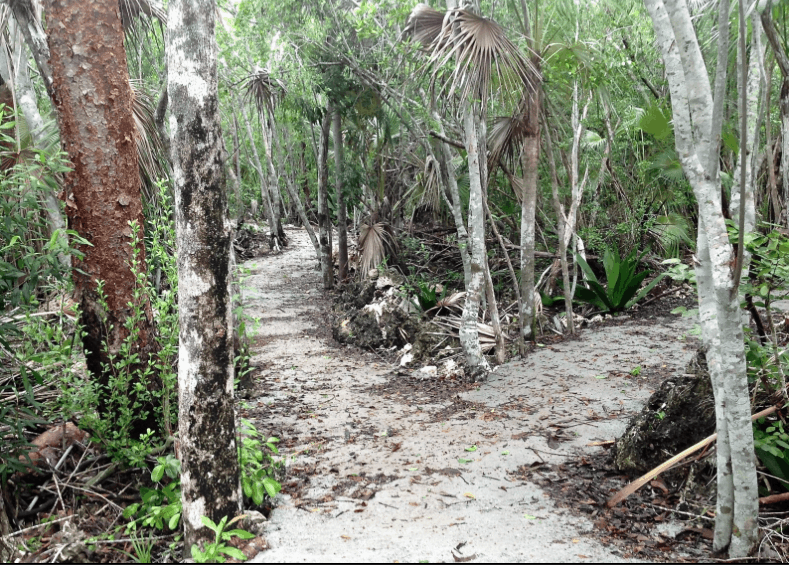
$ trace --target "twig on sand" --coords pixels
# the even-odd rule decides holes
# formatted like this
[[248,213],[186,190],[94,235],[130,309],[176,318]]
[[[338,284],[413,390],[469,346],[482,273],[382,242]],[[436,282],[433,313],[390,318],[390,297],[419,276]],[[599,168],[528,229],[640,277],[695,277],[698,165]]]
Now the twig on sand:
[[[717,439],[717,433],[716,433],[688,448],[647,473],[618,492],[607,501],[606,506],[611,508],[624,500],[643,486],[648,482],[655,479],[659,475],[668,470],[688,456],[708,445]],[[778,406],[773,406],[751,416],[752,421],[770,415],[777,411]]]

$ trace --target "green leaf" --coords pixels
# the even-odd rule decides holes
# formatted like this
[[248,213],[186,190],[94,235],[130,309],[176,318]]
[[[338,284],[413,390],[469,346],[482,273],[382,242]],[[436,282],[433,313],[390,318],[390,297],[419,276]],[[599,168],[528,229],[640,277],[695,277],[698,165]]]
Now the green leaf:
[[151,474],[151,478],[153,482],[160,482],[163,477],[165,470],[164,465],[157,465],[153,470]]
[[269,477],[263,478],[263,485],[268,493],[270,498],[274,498],[281,490],[281,486],[279,482]]
[[218,551],[228,555],[231,557],[240,561],[245,561],[246,557],[240,550],[234,547],[221,547]]
[[202,516],[201,521],[203,524],[205,526],[212,530],[212,531],[217,532],[219,528],[210,518],[206,516]]
[[475,460],[471,459],[458,458],[458,462],[462,464],[466,464],[471,463]]
[[174,530],[176,529],[180,520],[181,516],[180,512],[175,514],[169,519],[168,525],[169,529]]
[[255,534],[249,532],[241,529],[236,529],[225,532],[229,537],[237,537],[245,540],[254,538]]
[[465,448],[465,451],[470,452],[474,452],[478,449],[476,445],[472,445],[472,446]]

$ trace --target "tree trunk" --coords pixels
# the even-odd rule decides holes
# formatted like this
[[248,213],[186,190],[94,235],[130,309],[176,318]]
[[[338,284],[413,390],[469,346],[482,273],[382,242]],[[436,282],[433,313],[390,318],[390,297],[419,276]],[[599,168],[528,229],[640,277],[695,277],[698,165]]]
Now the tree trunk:
[[471,251],[470,256],[470,268],[471,274],[462,315],[462,322],[459,332],[459,337],[465,356],[467,376],[474,380],[481,380],[490,370],[490,366],[482,353],[477,326],[481,294],[485,279],[486,259],[484,213],[482,204],[484,179],[482,173],[482,164],[486,165],[486,157],[480,150],[480,127],[481,117],[478,110],[473,103],[466,101],[463,108],[464,135],[469,168],[470,190],[468,227]]
[[6,542],[7,537],[11,532],[11,527],[5,507],[4,488],[2,482],[0,482],[0,562],[9,563],[13,563],[13,557],[15,552],[13,546]]
[[318,174],[318,212],[319,236],[321,251],[321,263],[324,290],[333,289],[333,268],[330,212],[328,202],[328,150],[331,119],[331,110],[327,109],[321,121],[320,138],[317,158]]
[[[145,292],[137,287],[137,276],[145,277],[144,223],[131,93],[117,0],[59,1],[46,2],[53,100],[57,113],[62,143],[75,169],[66,175],[67,209],[71,227],[91,244],[78,246],[85,256],[75,260],[74,280],[76,297],[80,305],[88,370],[103,385],[107,385],[114,371],[113,364],[130,332],[126,322],[141,310],[130,352],[139,356],[139,363],[126,370],[143,369],[155,347],[152,312]],[[147,404],[136,411],[148,410],[148,416],[136,421],[135,431],[144,432],[147,427],[155,429],[152,407]],[[132,221],[139,229],[138,243],[134,251],[130,244]],[[107,393],[102,386],[100,411],[106,409]],[[139,273],[135,274],[130,267],[135,254]],[[99,295],[98,282],[103,282],[104,299]],[[137,304],[131,304],[137,291]],[[141,383],[146,388],[153,383]]]
[[260,118],[262,141],[263,141],[268,173],[268,181],[266,181],[271,198],[272,208],[275,225],[275,232],[278,238],[278,242],[284,246],[287,245],[286,239],[286,235],[282,226],[281,218],[282,212],[281,196],[279,190],[278,179],[273,162],[272,147],[273,145],[271,140],[272,134],[265,117],[261,114]]
[[[745,65],[745,54],[738,48],[738,111],[741,117],[744,113],[746,117],[746,127],[745,144],[740,143],[740,149],[745,151],[744,160],[745,166],[742,172],[742,155],[738,156],[737,163],[732,177],[735,184],[732,189],[730,204],[730,217],[734,219],[739,217],[740,211],[741,191],[739,187],[743,171],[745,182],[744,188],[745,200],[744,233],[754,231],[756,224],[754,163],[753,159],[754,151],[758,144],[759,116],[759,102],[761,91],[761,66],[765,50],[762,40],[762,26],[758,13],[754,11],[751,17],[752,29],[751,49],[748,65],[748,75],[747,84],[743,84],[742,80],[741,65]],[[750,254],[745,251],[743,267],[743,276],[747,279],[747,274]],[[745,98],[746,108],[742,107],[742,99]]]
[[713,547],[717,552],[729,547],[729,557],[736,558],[747,556],[757,541],[758,496],[742,325],[738,294],[732,271],[734,256],[723,215],[718,170],[719,162],[715,150],[722,123],[714,114],[711,88],[689,11],[685,0],[647,0],[646,4],[653,22],[656,36],[664,61],[671,94],[675,131],[675,144],[685,172],[699,204],[699,224],[697,277],[702,338],[708,350],[708,361],[715,399],[718,438],[717,443],[718,497]]
[[535,285],[535,266],[534,262],[535,240],[535,219],[537,200],[539,173],[540,134],[541,92],[537,88],[534,93],[529,93],[528,110],[528,130],[521,149],[521,164],[523,172],[523,188],[521,202],[520,244],[521,248],[521,303],[522,335],[523,339],[534,339],[535,319],[534,303]]
[[[435,157],[439,165],[440,176],[443,184],[449,194],[448,204],[456,227],[460,252],[464,270],[464,283],[466,290],[470,282],[471,276],[471,267],[470,250],[468,234],[462,212],[462,205],[454,169],[452,165],[452,154],[449,144],[442,140],[434,139],[433,144]],[[440,136],[445,137],[445,133],[442,119],[435,107],[435,96],[431,92],[431,116],[435,122]]]
[[245,208],[243,198],[241,182],[240,147],[238,131],[238,122],[235,110],[232,114],[233,134],[233,146],[234,150],[233,157],[233,164],[236,182],[236,199],[237,213],[239,218],[244,218]]
[[224,517],[232,518],[242,510],[233,400],[234,373],[230,299],[228,290],[231,230],[227,215],[227,199],[221,147],[221,133],[218,106],[215,27],[216,4],[213,0],[170,0],[168,8],[168,87],[171,109],[173,179],[176,197],[176,219],[178,258],[180,341],[179,352],[179,419],[183,516],[186,548],[214,540],[214,534],[201,524],[202,515],[217,523]]
[[266,173],[262,165],[253,134],[250,122],[248,117],[242,106],[239,106],[236,98],[236,105],[240,110],[245,123],[246,128],[252,150],[253,162],[260,181],[260,186],[262,201],[265,207],[267,219],[269,226],[270,247],[278,249],[277,234],[277,223],[275,219],[274,208],[270,192],[268,191],[265,177]]
[[768,3],[765,9],[760,14],[764,32],[771,46],[783,78],[779,99],[779,105],[781,117],[782,150],[781,169],[783,204],[782,208],[785,217],[777,218],[776,221],[784,222],[784,225],[789,225],[789,214],[787,214],[789,199],[789,56],[785,50],[783,41],[779,35],[772,17],[772,3]]
[[337,203],[338,227],[339,277],[340,282],[345,281],[348,277],[347,223],[347,212],[343,188],[343,144],[340,113],[336,109],[333,115],[333,135],[335,166],[335,186]]

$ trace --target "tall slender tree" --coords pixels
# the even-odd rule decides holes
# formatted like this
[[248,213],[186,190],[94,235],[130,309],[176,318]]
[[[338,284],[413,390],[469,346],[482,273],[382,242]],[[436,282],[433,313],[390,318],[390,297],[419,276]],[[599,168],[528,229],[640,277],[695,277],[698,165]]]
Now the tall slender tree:
[[696,274],[698,283],[700,320],[714,392],[718,435],[717,441],[718,497],[713,548],[718,551],[728,548],[732,558],[747,556],[757,540],[758,496],[743,335],[738,290],[735,280],[735,259],[722,211],[719,169],[718,141],[722,125],[721,113],[716,115],[714,102],[718,103],[725,90],[715,90],[715,101],[706,68],[686,0],[646,0],[646,5],[652,19],[656,37],[664,62],[671,95],[676,147],[685,173],[694,191],[699,207],[699,221]]
[[486,142],[487,103],[496,82],[496,91],[521,93],[527,88],[534,88],[535,69],[508,38],[500,25],[467,9],[460,9],[450,0],[446,15],[420,3],[412,12],[406,29],[428,50],[428,65],[433,65],[433,81],[449,59],[456,58],[455,68],[445,88],[449,92],[460,90],[460,110],[463,117],[464,143],[468,160],[470,187],[468,222],[470,254],[470,278],[466,290],[466,298],[459,335],[466,359],[466,369],[472,379],[480,377],[489,371],[489,366],[481,351],[477,323],[483,287],[486,283],[487,262],[485,244],[485,229],[483,200],[488,176]]
[[168,7],[168,93],[171,111],[170,120],[178,254],[180,339],[179,362],[179,416],[182,497],[186,548],[213,539],[213,533],[202,524],[201,518],[206,515],[216,523],[241,511],[241,501],[233,400],[234,371],[230,297],[228,289],[231,236],[232,232],[227,215],[227,200],[222,151],[217,84],[217,46],[215,36],[215,0],[171,0]]

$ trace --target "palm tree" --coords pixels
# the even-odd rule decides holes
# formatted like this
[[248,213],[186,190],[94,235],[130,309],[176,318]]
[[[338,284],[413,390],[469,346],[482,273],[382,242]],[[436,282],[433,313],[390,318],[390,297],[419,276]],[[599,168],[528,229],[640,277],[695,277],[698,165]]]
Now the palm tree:
[[[416,41],[420,42],[427,53],[426,68],[432,69],[431,87],[441,78],[443,83],[441,91],[448,98],[458,92],[464,127],[464,142],[469,166],[470,190],[468,228],[471,253],[471,275],[467,288],[466,298],[459,335],[465,353],[467,374],[473,379],[484,376],[489,370],[489,366],[481,351],[477,323],[481,292],[488,272],[484,235],[485,230],[483,201],[488,173],[486,149],[486,117],[488,101],[493,91],[507,98],[520,97],[525,90],[533,91],[539,73],[534,66],[507,37],[503,28],[493,21],[479,16],[470,10],[453,8],[444,13],[435,10],[421,3],[411,13],[406,29]],[[446,69],[451,59],[455,62],[454,68],[445,79]]]
[[[266,188],[271,204],[271,220],[273,224],[270,228],[272,234],[284,245],[286,241],[286,236],[282,227],[280,215],[281,199],[278,186],[276,171],[273,162],[272,154],[274,131],[273,133],[274,110],[277,99],[285,90],[283,83],[272,77],[266,69],[256,67],[244,82],[246,96],[253,102],[258,112],[267,163],[267,170],[261,171],[261,182],[267,184]],[[255,143],[252,138],[250,143]]]

